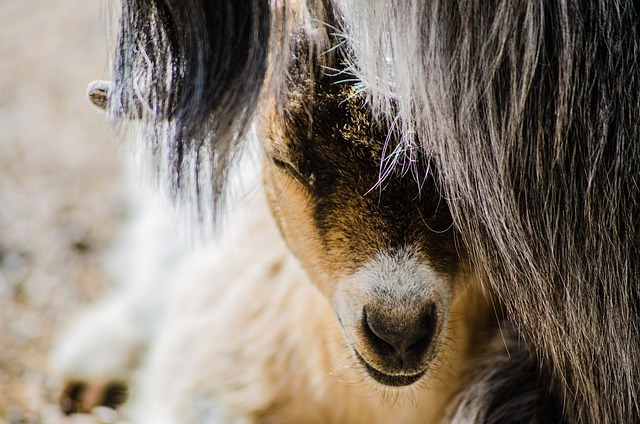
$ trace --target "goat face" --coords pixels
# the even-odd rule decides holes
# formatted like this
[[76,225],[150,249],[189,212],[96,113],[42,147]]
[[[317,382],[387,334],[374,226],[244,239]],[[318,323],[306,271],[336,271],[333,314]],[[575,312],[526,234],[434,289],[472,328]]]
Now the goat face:
[[402,163],[381,180],[381,166],[398,144],[389,135],[388,127],[374,123],[362,99],[349,84],[336,82],[334,77],[323,73],[312,80],[304,78],[295,79],[283,112],[264,117],[261,136],[266,152],[264,179],[273,214],[287,243],[306,269],[312,280],[331,302],[346,340],[357,362],[374,381],[385,386],[407,386],[419,381],[428,371],[444,339],[459,261],[451,218],[445,201],[440,195],[428,159],[417,159],[402,171]]

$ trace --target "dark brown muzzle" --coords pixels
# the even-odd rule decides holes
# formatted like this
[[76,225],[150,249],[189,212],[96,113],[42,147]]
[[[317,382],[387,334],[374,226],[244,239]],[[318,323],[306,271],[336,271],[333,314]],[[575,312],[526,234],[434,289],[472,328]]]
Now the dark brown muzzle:
[[436,308],[434,304],[427,304],[420,313],[409,316],[389,315],[384,307],[368,305],[363,308],[361,327],[361,333],[368,354],[366,359],[359,353],[359,358],[373,378],[382,384],[396,386],[411,384],[421,377],[426,370],[424,364],[436,331],[437,319]]

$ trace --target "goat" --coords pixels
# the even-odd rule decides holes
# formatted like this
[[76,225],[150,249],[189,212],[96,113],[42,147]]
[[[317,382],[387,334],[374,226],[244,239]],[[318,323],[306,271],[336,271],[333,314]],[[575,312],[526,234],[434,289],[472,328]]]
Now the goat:
[[[409,386],[426,376],[444,338],[458,273],[476,275],[481,292],[495,305],[497,321],[507,320],[527,347],[503,368],[481,368],[499,381],[499,402],[487,393],[484,377],[471,378],[458,401],[464,419],[489,422],[500,414],[518,423],[539,417],[503,394],[520,377],[507,375],[508,365],[534,369],[536,393],[566,422],[634,422],[640,414],[639,260],[640,156],[640,48],[638,4],[632,1],[591,2],[578,0],[544,2],[463,0],[454,2],[320,0],[304,2],[170,0],[158,1],[124,0],[122,5],[113,78],[106,105],[115,123],[135,121],[158,172],[178,203],[192,205],[199,220],[211,223],[220,207],[228,170],[251,127],[256,121],[265,151],[265,185],[279,229],[313,281],[333,304],[346,340],[367,378],[382,386]],[[391,283],[412,280],[379,275],[385,264],[424,283]],[[422,347],[412,355],[406,354],[409,341]]]

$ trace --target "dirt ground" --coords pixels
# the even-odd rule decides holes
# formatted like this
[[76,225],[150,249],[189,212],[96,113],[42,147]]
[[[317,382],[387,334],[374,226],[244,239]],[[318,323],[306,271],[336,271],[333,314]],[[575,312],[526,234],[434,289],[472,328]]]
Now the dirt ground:
[[87,102],[85,92],[87,82],[107,77],[106,31],[101,14],[101,2],[82,0],[1,0],[0,5],[0,423],[47,423],[55,413],[55,391],[47,377],[47,355],[58,330],[67,323],[80,306],[99,296],[109,285],[101,266],[101,258],[117,232],[123,213],[123,196],[120,185],[120,161],[116,144],[112,139],[102,113]]

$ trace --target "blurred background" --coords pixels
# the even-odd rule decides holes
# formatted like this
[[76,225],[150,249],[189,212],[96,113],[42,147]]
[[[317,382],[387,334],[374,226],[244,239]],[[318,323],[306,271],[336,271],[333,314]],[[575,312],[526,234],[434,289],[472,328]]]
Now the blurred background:
[[102,268],[102,257],[116,235],[124,214],[124,196],[121,189],[119,148],[111,136],[103,114],[87,101],[85,91],[88,81],[108,78],[106,31],[99,0],[0,0],[0,423],[47,423],[55,413],[56,387],[47,377],[47,355],[59,329],[69,322],[79,307],[96,298],[108,288],[109,284]]

